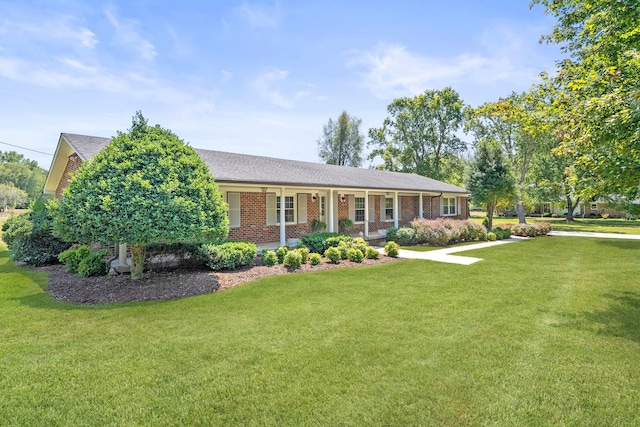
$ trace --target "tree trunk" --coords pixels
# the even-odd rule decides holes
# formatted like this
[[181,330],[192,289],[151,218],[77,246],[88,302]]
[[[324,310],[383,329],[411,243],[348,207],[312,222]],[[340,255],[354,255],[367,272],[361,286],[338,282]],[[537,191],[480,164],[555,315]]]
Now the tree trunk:
[[518,195],[515,206],[515,210],[518,217],[518,220],[520,224],[526,224],[525,211],[524,212],[523,197],[523,192],[521,186],[518,190]]
[[576,206],[579,204],[580,198],[577,198],[574,203],[570,195],[566,195],[567,207],[568,211],[567,213],[566,222],[570,222],[574,221],[573,212]]
[[487,227],[487,231],[490,231],[492,228],[492,223],[493,213],[495,209],[496,204],[494,203],[487,203],[486,208]]
[[131,245],[131,279],[134,280],[140,279],[144,277],[143,271],[144,267],[144,245],[141,243],[138,243]]

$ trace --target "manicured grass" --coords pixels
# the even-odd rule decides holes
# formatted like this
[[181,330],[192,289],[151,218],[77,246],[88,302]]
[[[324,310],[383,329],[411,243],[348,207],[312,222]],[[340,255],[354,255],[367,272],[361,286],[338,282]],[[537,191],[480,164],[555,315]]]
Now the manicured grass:
[[[624,234],[640,234],[640,221],[630,221],[622,219],[582,218],[578,218],[568,224],[564,218],[536,217],[526,217],[528,223],[543,222],[547,222],[552,224],[553,230],[560,231],[579,231],[609,233]],[[517,224],[519,219],[513,218],[493,217],[493,223],[494,227],[504,224]],[[470,219],[478,223],[482,223],[485,215],[474,212]]]
[[5,426],[159,425],[640,425],[640,291],[638,287],[640,242],[552,237],[463,252],[485,260],[469,266],[415,260],[368,267],[272,277],[220,293],[175,301],[86,307],[56,302],[43,292],[47,276],[15,267],[0,251],[0,419]]
[[442,249],[458,247],[472,245],[482,243],[481,241],[470,241],[468,242],[463,242],[445,246],[426,246],[421,245],[411,246],[402,246],[401,248],[404,250],[410,250],[420,252],[424,252]]

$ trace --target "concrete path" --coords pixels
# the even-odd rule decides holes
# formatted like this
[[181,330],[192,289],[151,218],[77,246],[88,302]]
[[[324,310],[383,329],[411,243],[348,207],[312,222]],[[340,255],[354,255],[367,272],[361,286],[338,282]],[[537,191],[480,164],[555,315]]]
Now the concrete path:
[[[450,254],[454,253],[484,248],[525,240],[527,239],[525,238],[514,236],[512,238],[498,241],[486,242],[468,245],[423,252],[399,249],[399,258],[414,259],[421,259],[439,262],[451,263],[463,265],[469,265],[482,260],[481,258],[468,257]],[[381,249],[381,253],[384,253],[384,249]]]
[[547,235],[554,236],[560,236],[583,237],[607,238],[620,239],[640,240],[640,235],[609,233],[587,232],[558,231],[552,231]]

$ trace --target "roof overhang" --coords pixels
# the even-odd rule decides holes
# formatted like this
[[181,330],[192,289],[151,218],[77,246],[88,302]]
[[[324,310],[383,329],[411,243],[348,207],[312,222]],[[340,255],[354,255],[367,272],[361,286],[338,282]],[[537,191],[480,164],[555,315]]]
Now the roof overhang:
[[43,192],[45,194],[55,194],[58,185],[65,171],[69,156],[75,153],[84,161],[85,160],[61,133],[54,155],[54,156],[45,181]]

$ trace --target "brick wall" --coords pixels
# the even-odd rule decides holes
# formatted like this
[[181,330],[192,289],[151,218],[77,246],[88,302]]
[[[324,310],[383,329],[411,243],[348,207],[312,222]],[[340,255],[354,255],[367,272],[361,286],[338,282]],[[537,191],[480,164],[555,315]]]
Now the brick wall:
[[55,197],[59,199],[62,195],[62,191],[68,186],[71,178],[71,174],[75,172],[79,168],[82,163],[82,161],[77,154],[73,153],[69,157],[63,173],[61,178],[56,189]]

